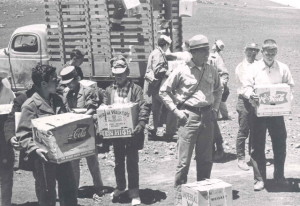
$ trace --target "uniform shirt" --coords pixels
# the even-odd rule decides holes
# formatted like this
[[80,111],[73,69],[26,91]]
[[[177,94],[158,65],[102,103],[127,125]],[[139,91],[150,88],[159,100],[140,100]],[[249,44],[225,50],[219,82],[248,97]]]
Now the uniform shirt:
[[96,110],[98,107],[98,101],[99,103],[98,97],[96,91],[92,88],[83,86],[81,83],[78,92],[75,92],[68,89],[64,90],[64,95],[63,93],[64,99],[64,101],[68,110],[72,110],[74,108],[86,108],[87,110],[92,109]]
[[[176,104],[181,103],[185,101],[186,106],[187,105],[195,107],[202,107],[212,105],[214,109],[218,110],[221,99],[222,92],[222,88],[220,83],[220,79],[218,73],[215,68],[207,64],[200,68],[198,68],[191,60],[181,68],[174,71],[160,88],[160,96],[167,107],[172,111],[176,108]],[[186,99],[193,93],[196,88],[196,92],[186,101],[184,100]]]
[[245,87],[244,96],[249,99],[254,90],[254,86],[256,85],[275,84],[284,83],[288,84],[292,89],[294,85],[294,81],[287,65],[275,60],[272,66],[270,67],[266,65],[263,59],[262,59],[258,61],[249,66],[248,78],[245,81]]
[[[252,63],[249,63],[246,58],[241,62],[239,63],[235,70],[235,74],[237,86],[237,94],[240,95],[240,94],[243,95],[244,93],[245,87],[245,83],[247,79],[248,75],[249,67]],[[255,61],[253,63],[257,61],[255,59]]]
[[[11,89],[5,86],[5,84],[1,84],[3,85],[0,85],[0,104],[8,104],[13,103],[13,101],[15,97],[15,96]],[[2,82],[5,82],[5,79],[3,79]]]
[[209,64],[210,64],[215,67],[220,75],[229,74],[224,62],[223,58],[222,58],[218,52],[213,52],[215,53],[211,53],[209,57]]

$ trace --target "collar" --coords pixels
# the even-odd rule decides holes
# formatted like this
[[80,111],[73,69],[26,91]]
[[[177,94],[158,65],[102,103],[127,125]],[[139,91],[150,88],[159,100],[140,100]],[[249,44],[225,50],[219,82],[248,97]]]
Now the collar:
[[202,67],[200,67],[196,66],[194,62],[193,63],[193,59],[191,59],[188,63],[187,61],[187,65],[191,68],[189,69],[193,69],[194,68],[199,70],[199,71],[203,70],[201,69],[205,67],[204,66],[208,63],[204,63]]
[[[36,92],[32,95],[31,99],[32,97],[32,99],[35,103],[39,109],[51,114],[55,114],[55,113],[53,109],[40,95]],[[50,97],[50,101],[53,101],[53,98],[51,94]]]
[[131,81],[127,79],[127,81],[122,87],[118,87],[120,86],[115,83],[117,82],[114,82],[113,87],[114,89],[121,88],[119,89],[123,88],[127,88],[131,85]]
[[265,63],[263,59],[261,59],[261,65],[263,70],[270,69],[268,70],[275,69],[279,69],[279,66],[276,60],[275,59],[273,63],[270,68],[266,63]]

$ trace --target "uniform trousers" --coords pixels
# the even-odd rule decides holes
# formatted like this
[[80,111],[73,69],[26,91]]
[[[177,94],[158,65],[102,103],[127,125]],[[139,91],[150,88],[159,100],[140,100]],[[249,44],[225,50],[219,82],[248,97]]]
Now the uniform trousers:
[[[93,180],[94,188],[97,190],[101,189],[103,186],[103,184],[101,176],[100,168],[98,160],[98,154],[96,154],[86,157],[87,164],[91,175]],[[78,159],[72,161],[72,165],[74,172],[77,188],[79,187],[80,183],[80,159]]]
[[253,136],[251,136],[252,145],[251,152],[251,162],[253,167],[254,177],[255,181],[266,181],[266,161],[265,152],[266,132],[267,128],[271,137],[272,145],[274,156],[274,179],[278,179],[284,177],[284,167],[286,155],[286,142],[287,134],[283,116],[275,117],[258,117],[254,114],[252,119],[253,127]]
[[176,200],[181,199],[181,185],[186,183],[190,165],[191,160],[194,148],[195,148],[196,157],[197,177],[197,181],[205,179],[210,178],[211,171],[213,163],[212,159],[213,139],[213,127],[214,127],[212,115],[212,111],[210,110],[203,113],[199,114],[185,110],[188,117],[188,122],[184,125],[179,125],[178,132],[178,162],[175,177]]

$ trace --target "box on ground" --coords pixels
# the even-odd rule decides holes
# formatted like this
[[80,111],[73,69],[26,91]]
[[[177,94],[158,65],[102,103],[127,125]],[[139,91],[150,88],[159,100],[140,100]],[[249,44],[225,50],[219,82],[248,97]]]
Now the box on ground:
[[125,104],[102,105],[97,109],[97,114],[98,126],[99,134],[103,136],[104,139],[115,138],[122,138],[131,137],[136,125],[137,125],[139,107],[137,103],[123,103]]
[[9,114],[12,110],[13,104],[0,104],[0,115]]
[[211,206],[232,206],[232,185],[218,179],[208,179],[202,181],[191,183],[186,184],[182,185],[182,206],[206,206],[204,205]]
[[255,88],[255,92],[259,97],[259,104],[260,105],[255,108],[255,112],[258,117],[269,116],[277,116],[290,115],[291,113],[291,90],[289,85],[285,84],[270,84],[268,85],[256,85]]
[[47,154],[50,162],[59,163],[67,162],[72,160],[77,159],[95,154],[95,132],[93,118],[89,115],[69,113],[55,115],[34,119],[32,120],[33,130],[33,138],[36,144],[40,147],[48,151]]

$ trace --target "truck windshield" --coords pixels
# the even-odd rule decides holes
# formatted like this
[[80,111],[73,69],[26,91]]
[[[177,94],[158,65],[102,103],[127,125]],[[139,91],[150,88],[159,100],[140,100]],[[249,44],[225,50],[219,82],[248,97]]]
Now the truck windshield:
[[33,35],[19,35],[15,37],[13,41],[12,49],[17,52],[31,52],[29,53],[37,52],[38,50],[37,37]]

